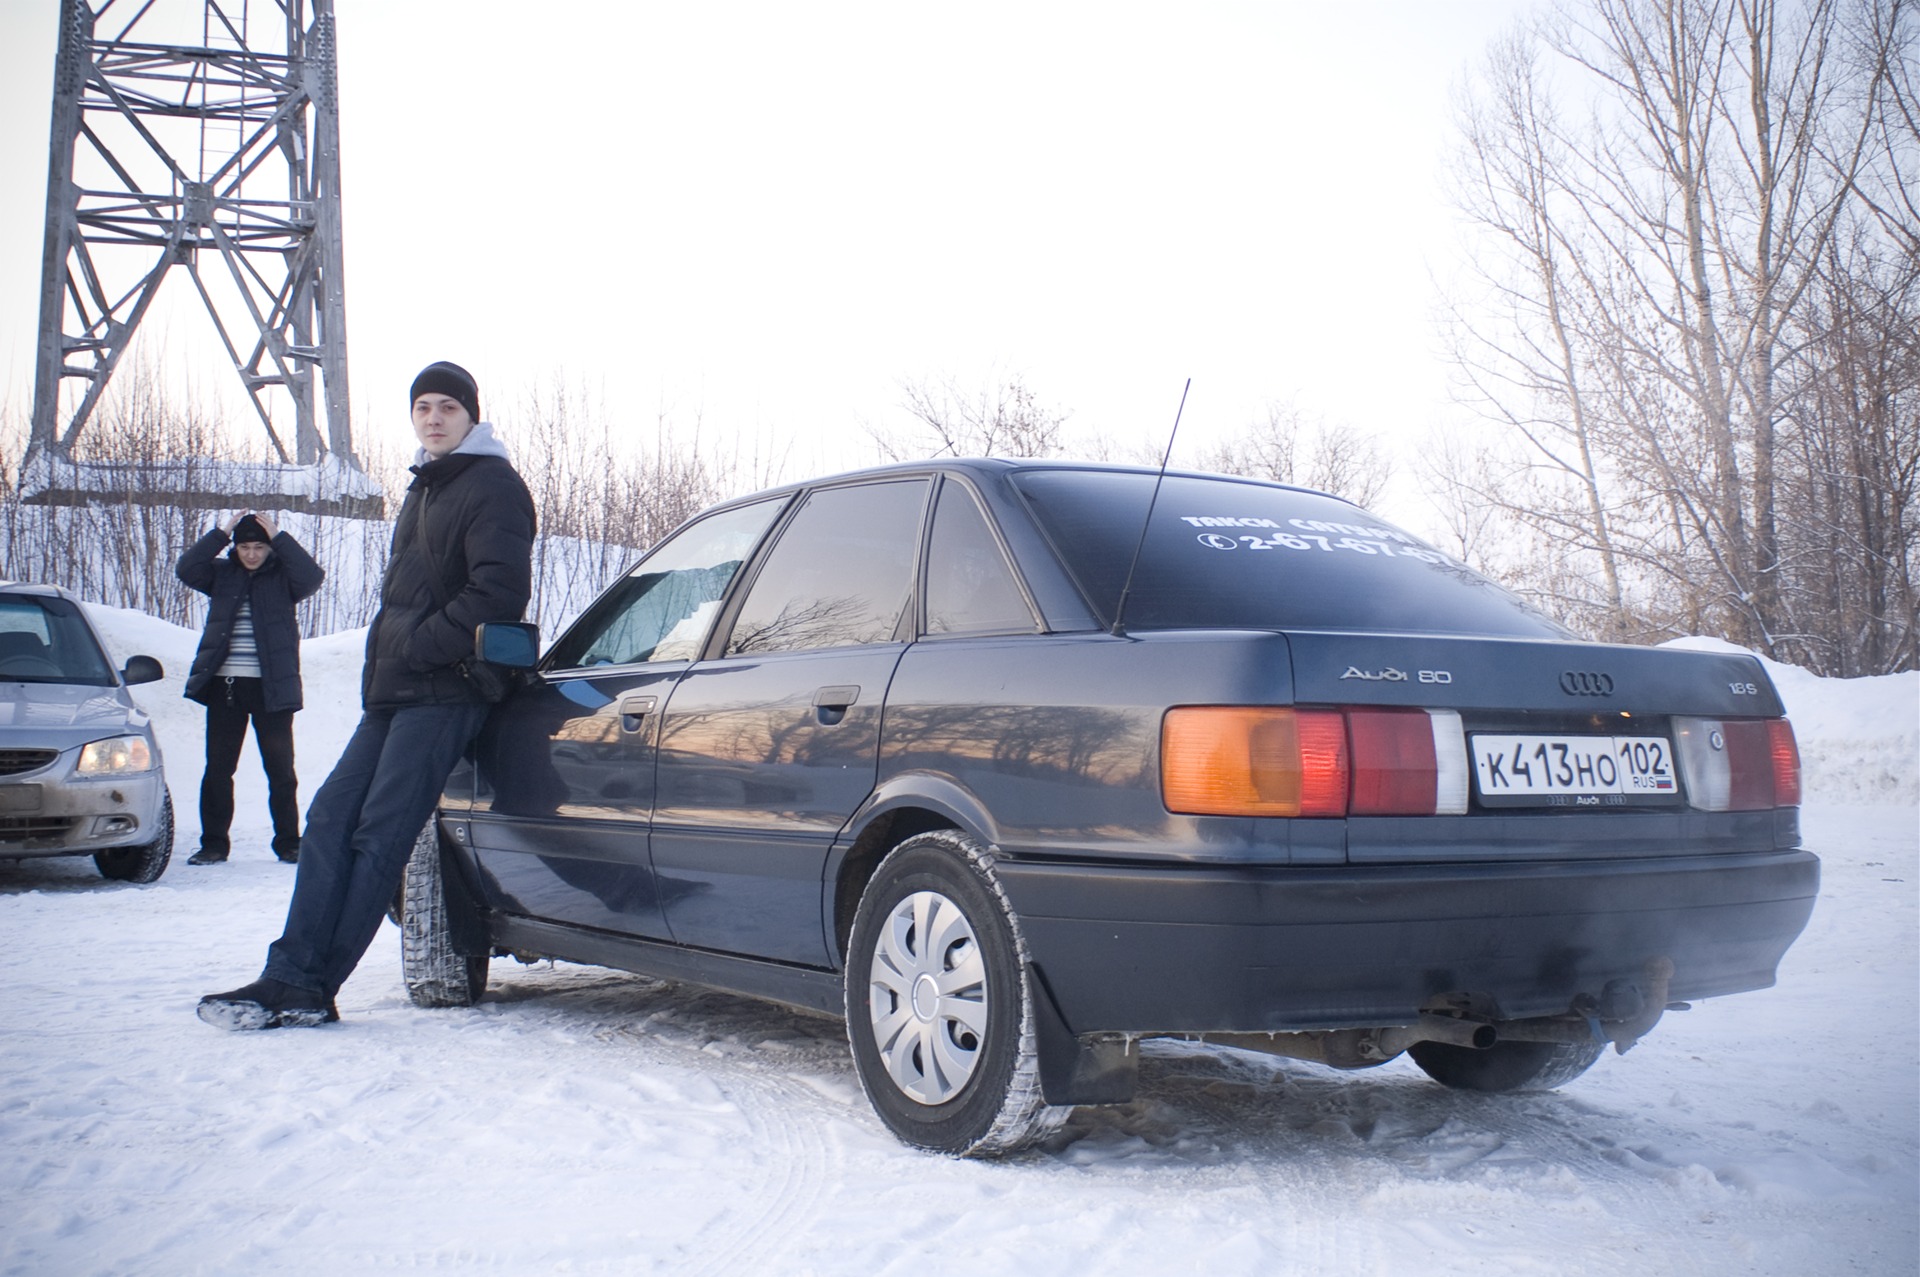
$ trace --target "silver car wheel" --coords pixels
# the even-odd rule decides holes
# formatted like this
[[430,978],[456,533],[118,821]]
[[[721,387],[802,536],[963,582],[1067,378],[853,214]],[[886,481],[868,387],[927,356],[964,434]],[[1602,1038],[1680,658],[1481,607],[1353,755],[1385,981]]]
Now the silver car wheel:
[[918,891],[900,899],[885,921],[873,946],[869,1001],[874,1041],[891,1079],[905,1095],[924,1105],[938,1105],[956,1098],[973,1075],[985,1037],[988,1011],[985,968],[971,922],[953,901],[934,891]]

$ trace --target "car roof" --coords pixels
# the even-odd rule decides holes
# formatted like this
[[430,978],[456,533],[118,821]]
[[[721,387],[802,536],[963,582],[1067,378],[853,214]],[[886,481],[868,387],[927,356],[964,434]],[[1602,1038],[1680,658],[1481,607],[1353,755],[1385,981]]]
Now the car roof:
[[[1149,465],[1102,462],[1060,457],[1011,458],[1003,457],[956,457],[897,462],[845,471],[772,486],[715,503],[712,509],[789,494],[806,489],[894,476],[923,475],[938,472],[970,474],[980,478],[1002,477],[1024,471],[1083,471],[1091,473],[1158,475],[1163,471]],[[1194,470],[1168,468],[1164,476],[1250,484],[1277,489],[1313,493],[1344,501],[1348,499],[1315,489],[1263,479]]]
[[77,597],[67,590],[57,585],[42,583],[26,583],[0,579],[0,592],[40,597],[56,597],[78,602]]

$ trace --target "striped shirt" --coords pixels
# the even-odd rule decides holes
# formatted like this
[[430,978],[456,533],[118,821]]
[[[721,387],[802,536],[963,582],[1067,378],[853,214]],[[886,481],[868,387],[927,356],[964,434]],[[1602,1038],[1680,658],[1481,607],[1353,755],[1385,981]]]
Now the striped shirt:
[[262,678],[262,671],[259,661],[250,603],[247,599],[241,598],[235,617],[226,658],[214,672],[218,676],[231,677]]

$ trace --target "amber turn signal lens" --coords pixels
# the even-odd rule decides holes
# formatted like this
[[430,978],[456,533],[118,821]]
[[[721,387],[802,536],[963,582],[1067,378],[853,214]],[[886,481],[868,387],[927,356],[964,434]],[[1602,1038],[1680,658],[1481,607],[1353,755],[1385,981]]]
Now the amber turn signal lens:
[[1340,816],[1346,813],[1349,775],[1345,717],[1337,710],[1296,710],[1291,708],[1202,706],[1171,709],[1162,721],[1162,795],[1169,811],[1187,814],[1262,816]]

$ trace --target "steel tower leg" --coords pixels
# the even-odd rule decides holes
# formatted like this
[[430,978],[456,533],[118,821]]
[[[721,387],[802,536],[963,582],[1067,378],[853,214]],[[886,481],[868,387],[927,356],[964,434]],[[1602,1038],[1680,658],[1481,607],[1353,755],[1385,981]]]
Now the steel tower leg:
[[[28,458],[47,467],[42,500],[83,499],[100,481],[77,470],[73,452],[132,337],[173,266],[184,266],[249,397],[281,472],[295,466],[327,471],[327,485],[289,473],[255,475],[236,482],[255,496],[283,496],[292,508],[313,508],[320,487],[346,485],[355,513],[377,513],[382,502],[353,451],[346,340],[335,28],[332,0],[275,0],[272,21],[249,27],[245,0],[191,0],[199,9],[199,44],[181,38],[182,0],[150,0],[123,19],[110,0],[63,0],[52,117],[39,336]],[[273,420],[273,397],[292,402],[292,440]],[[78,408],[63,422],[62,389],[78,381]],[[285,53],[258,46],[284,33]]]

